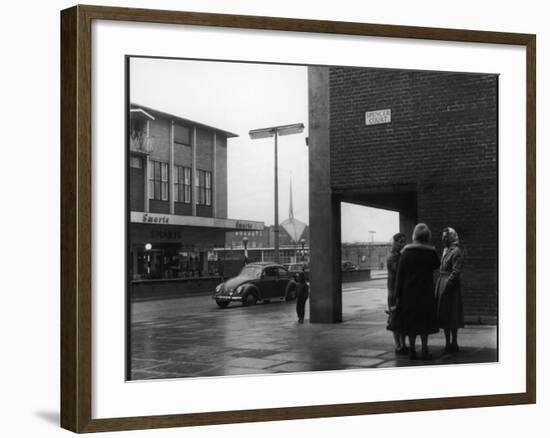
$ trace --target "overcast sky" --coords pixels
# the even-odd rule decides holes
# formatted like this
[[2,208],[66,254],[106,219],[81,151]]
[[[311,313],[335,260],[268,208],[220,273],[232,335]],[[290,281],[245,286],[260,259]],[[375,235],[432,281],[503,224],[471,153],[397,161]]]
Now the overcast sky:
[[[294,217],[309,224],[308,203],[308,150],[304,140],[308,136],[307,67],[295,66],[203,61],[132,58],[130,66],[130,101],[235,133],[239,136],[228,140],[228,214],[229,218],[263,221],[267,226],[274,223],[274,138],[251,140],[248,135],[249,130],[272,126],[304,122],[305,128],[304,133],[279,137],[279,222],[288,218],[290,183],[292,179],[294,210]],[[349,204],[342,204],[342,241],[371,241],[372,236],[368,231],[375,231],[374,240],[387,241],[398,229],[398,214]]]

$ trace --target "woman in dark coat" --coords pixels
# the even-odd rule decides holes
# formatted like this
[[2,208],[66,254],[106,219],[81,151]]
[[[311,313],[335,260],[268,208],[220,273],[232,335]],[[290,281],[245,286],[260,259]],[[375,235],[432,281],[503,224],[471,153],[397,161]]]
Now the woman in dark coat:
[[439,332],[437,321],[434,291],[433,271],[439,267],[439,261],[434,247],[429,244],[431,233],[428,227],[421,223],[416,225],[413,234],[413,243],[405,246],[400,257],[397,273],[396,286],[397,305],[394,326],[396,331],[408,335],[409,339],[409,355],[410,359],[416,359],[415,343],[417,334],[421,336],[422,350],[422,359],[428,359],[428,335]]
[[438,324],[440,328],[444,329],[446,343],[443,352],[445,354],[458,351],[457,333],[459,328],[464,327],[464,319],[461,288],[461,274],[463,263],[463,259],[461,251],[459,247],[459,239],[458,235],[454,229],[448,227],[443,230],[442,239],[445,248],[442,256],[439,277],[436,286],[436,295]]
[[388,289],[387,303],[388,307],[386,312],[388,315],[388,320],[387,329],[393,332],[393,335],[396,353],[402,355],[408,354],[408,349],[405,340],[405,335],[396,331],[393,326],[395,317],[396,307],[395,285],[396,281],[397,269],[402,250],[406,244],[406,236],[402,233],[398,233],[393,236],[391,253],[388,257],[386,262],[387,268],[387,291]]

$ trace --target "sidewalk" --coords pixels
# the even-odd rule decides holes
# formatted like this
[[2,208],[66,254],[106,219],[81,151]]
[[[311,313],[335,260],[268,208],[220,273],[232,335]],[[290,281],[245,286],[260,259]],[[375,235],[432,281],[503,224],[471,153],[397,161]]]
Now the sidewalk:
[[[283,302],[245,307],[236,306],[218,310],[205,296],[194,298],[199,309],[205,309],[202,313],[190,308],[192,298],[165,301],[157,316],[143,310],[140,318],[136,317],[132,326],[132,379],[147,379],[312,371],[490,362],[497,361],[497,330],[495,326],[469,326],[459,331],[460,352],[453,354],[441,355],[444,342],[443,332],[429,337],[430,361],[412,360],[394,353],[392,334],[385,329],[386,317],[385,313],[386,291],[382,289],[355,290],[343,287],[344,322],[337,324],[311,324],[308,320],[303,324],[297,324],[294,303]],[[147,303],[134,303],[131,311],[137,315]]]

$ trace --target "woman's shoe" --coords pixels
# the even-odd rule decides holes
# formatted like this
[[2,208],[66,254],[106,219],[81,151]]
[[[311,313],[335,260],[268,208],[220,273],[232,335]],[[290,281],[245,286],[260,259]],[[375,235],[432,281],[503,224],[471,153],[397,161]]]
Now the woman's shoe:
[[422,348],[421,359],[424,360],[429,360],[429,351],[427,347],[426,348]]
[[407,355],[409,351],[407,347],[405,346],[400,346],[402,347],[395,348],[395,354],[400,355]]

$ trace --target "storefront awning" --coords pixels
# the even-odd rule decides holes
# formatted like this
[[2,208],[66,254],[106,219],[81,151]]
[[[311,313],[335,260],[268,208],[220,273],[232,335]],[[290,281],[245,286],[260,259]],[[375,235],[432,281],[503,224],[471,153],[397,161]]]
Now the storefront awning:
[[264,230],[264,222],[235,219],[228,219],[204,217],[174,215],[166,214],[150,213],[131,211],[131,223],[148,224],[184,226],[194,227],[224,229],[228,231],[241,230]]

